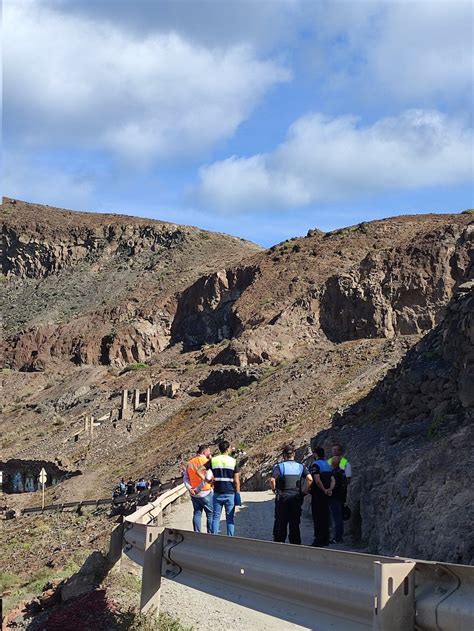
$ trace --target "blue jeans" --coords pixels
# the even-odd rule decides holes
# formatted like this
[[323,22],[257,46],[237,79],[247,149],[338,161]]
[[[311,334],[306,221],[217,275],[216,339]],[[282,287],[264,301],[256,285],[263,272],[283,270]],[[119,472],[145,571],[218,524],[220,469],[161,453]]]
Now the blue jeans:
[[193,528],[194,532],[201,532],[201,525],[202,511],[204,510],[206,514],[207,524],[207,533],[212,533],[213,500],[213,493],[211,492],[203,497],[191,496],[193,507]]
[[336,542],[342,542],[343,538],[344,525],[343,520],[343,501],[336,497],[329,497],[329,504],[331,515],[335,530],[334,539],[335,537]]
[[235,502],[235,493],[216,493],[215,491],[213,501],[213,508],[212,531],[213,534],[219,534],[220,519],[223,506],[225,509],[227,533],[228,536],[234,536],[234,524]]

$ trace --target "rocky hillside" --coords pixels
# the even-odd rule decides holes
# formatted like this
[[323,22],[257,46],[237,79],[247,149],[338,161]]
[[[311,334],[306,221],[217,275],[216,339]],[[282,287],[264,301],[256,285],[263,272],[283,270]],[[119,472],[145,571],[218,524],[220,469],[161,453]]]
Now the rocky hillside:
[[411,556],[422,558],[437,558],[457,563],[474,563],[474,542],[471,535],[474,516],[474,473],[470,464],[474,448],[474,280],[461,286],[449,305],[444,320],[408,352],[405,358],[364,398],[332,418],[332,428],[318,434],[313,440],[314,444],[330,444],[335,441],[344,444],[358,471],[351,492],[353,535],[372,550],[405,556],[409,550]]
[[236,238],[184,226],[123,216],[73,212],[11,200],[4,199],[2,210],[2,266],[4,277],[2,296],[6,340],[5,363],[16,370],[40,370],[54,363],[125,365],[142,361],[168,344],[174,312],[175,295],[209,270],[236,263],[260,248]]
[[[442,335],[447,305],[462,285],[473,276],[473,220],[469,214],[407,216],[366,223],[328,233],[311,230],[306,237],[292,239],[265,251],[237,239],[186,227],[119,216],[74,213],[9,201],[4,206],[4,267],[3,298],[6,303],[4,351],[4,458],[57,461],[83,474],[55,488],[55,498],[103,496],[120,475],[159,475],[163,480],[178,475],[184,460],[200,442],[215,442],[224,436],[242,451],[243,476],[247,490],[266,488],[268,475],[281,445],[291,439],[306,454],[311,437],[322,431],[325,444],[342,431],[359,478],[353,488],[355,534],[369,549],[408,555],[418,554],[418,542],[392,533],[404,518],[411,524],[411,491],[385,511],[388,485],[381,448],[397,449],[405,477],[415,470],[427,505],[436,502],[437,491],[429,486],[435,469],[416,471],[410,455],[426,454],[413,449],[412,427],[423,428],[427,446],[456,433],[465,422],[465,404],[445,403],[458,397],[455,378],[431,384],[438,398],[431,400],[430,386],[420,381],[420,390],[402,392],[404,374],[421,346]],[[123,389],[160,392],[160,382],[173,394],[153,396],[148,409],[141,405],[125,420],[118,414]],[[85,414],[102,420],[91,437],[83,431]],[[442,558],[466,558],[470,554],[446,543]],[[452,505],[443,503],[436,513],[437,524],[449,522]],[[412,417],[397,416],[398,396]],[[432,355],[431,370],[449,370]],[[361,466],[373,448],[373,469]],[[380,493],[363,494],[374,487],[380,476]],[[437,549],[424,547],[423,556],[434,557]],[[452,471],[441,462],[440,472]]]
[[375,221],[328,233],[313,230],[304,238],[290,240],[252,258],[247,265],[202,278],[180,295],[171,333],[173,342],[182,341],[186,350],[231,339],[222,350],[217,361],[231,364],[260,363],[268,359],[280,360],[297,357],[304,347],[325,338],[333,342],[426,333],[439,321],[455,287],[469,276],[472,263],[473,226],[469,215],[426,215]]

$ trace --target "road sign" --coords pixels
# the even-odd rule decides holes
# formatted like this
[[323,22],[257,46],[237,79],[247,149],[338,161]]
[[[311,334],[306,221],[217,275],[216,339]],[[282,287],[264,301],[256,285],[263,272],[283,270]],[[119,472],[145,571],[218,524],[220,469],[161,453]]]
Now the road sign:
[[47,481],[47,473],[44,467],[43,467],[40,472],[39,477],[39,482],[44,485]]
[[45,493],[45,485],[47,481],[47,473],[44,467],[43,467],[40,472],[39,477],[39,481],[42,486],[42,507],[44,510],[45,497],[44,499]]

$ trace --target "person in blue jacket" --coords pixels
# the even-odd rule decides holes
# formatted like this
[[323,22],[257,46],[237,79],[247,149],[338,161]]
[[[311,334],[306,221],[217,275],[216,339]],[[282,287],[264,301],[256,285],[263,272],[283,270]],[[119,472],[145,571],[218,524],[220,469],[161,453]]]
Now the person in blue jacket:
[[314,454],[315,459],[309,469],[312,477],[313,483],[311,487],[312,503],[312,514],[314,526],[314,537],[313,546],[324,547],[329,545],[329,536],[330,514],[329,500],[332,494],[335,484],[335,479],[333,474],[331,465],[325,460],[325,450],[321,447],[316,447]]

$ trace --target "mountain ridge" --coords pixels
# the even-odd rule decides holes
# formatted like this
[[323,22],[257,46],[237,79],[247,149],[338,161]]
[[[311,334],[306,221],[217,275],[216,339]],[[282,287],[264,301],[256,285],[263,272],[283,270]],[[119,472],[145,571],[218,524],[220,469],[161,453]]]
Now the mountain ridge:
[[[18,254],[13,247],[8,255],[14,264],[1,286],[7,301],[7,334],[3,341],[5,364],[4,449],[7,457],[60,459],[84,474],[55,488],[57,498],[94,493],[100,496],[122,475],[157,475],[163,479],[178,476],[183,462],[201,442],[215,443],[224,436],[245,453],[242,472],[245,489],[266,489],[268,475],[283,443],[293,441],[303,455],[312,437],[331,430],[334,420],[357,408],[387,378],[422,339],[441,324],[461,286],[474,276],[473,219],[469,214],[435,215],[404,216],[368,222],[326,233],[315,229],[265,250],[230,237],[159,223],[157,229],[143,233],[145,222],[108,225],[106,243],[89,249],[35,278],[24,274],[19,264],[30,238],[43,244],[33,226]],[[148,411],[133,413],[125,424],[117,416],[122,390],[157,388],[158,383],[173,384],[173,397],[154,397]],[[92,440],[73,438],[83,425],[83,415],[116,420],[103,421]],[[368,540],[370,546],[390,551],[391,544],[409,557],[417,542],[395,542],[382,536]],[[362,448],[350,447],[355,470],[361,471]],[[63,238],[55,228],[46,240],[53,251]],[[41,257],[26,248],[25,261],[34,269]]]

